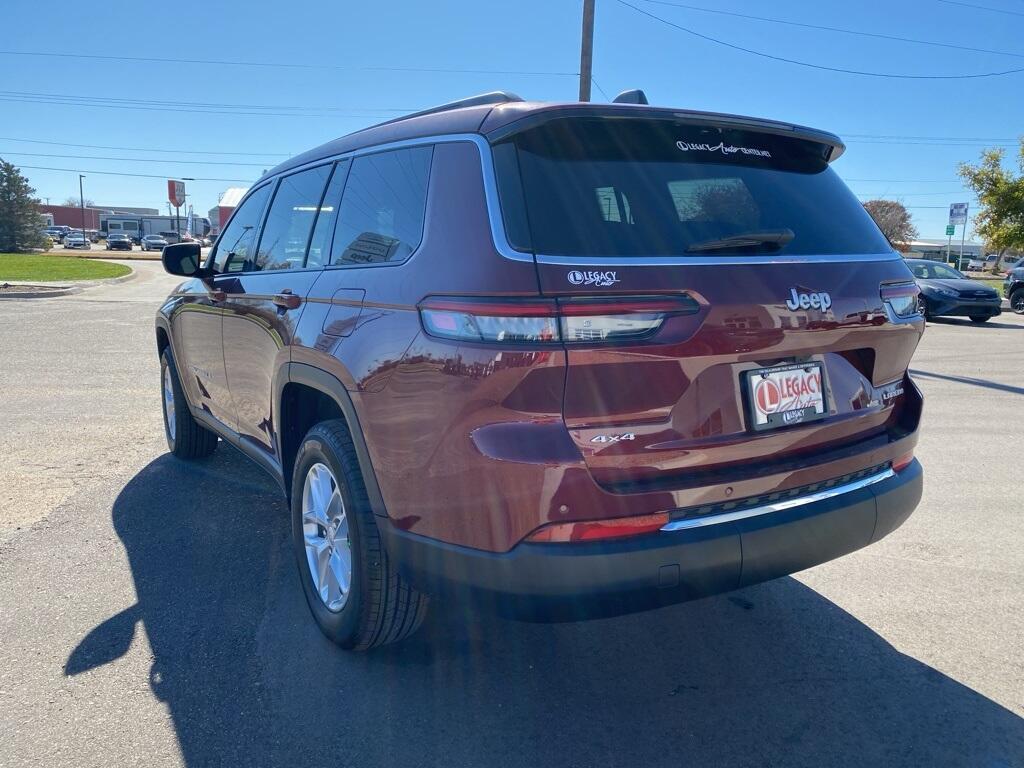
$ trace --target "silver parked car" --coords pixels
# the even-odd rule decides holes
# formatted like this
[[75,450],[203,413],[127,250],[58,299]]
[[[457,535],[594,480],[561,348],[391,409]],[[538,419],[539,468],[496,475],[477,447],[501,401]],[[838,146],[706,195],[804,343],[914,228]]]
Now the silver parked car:
[[167,240],[158,235],[146,235],[141,240],[141,246],[143,251],[157,250],[160,251],[168,244]]
[[63,243],[65,248],[70,249],[91,249],[91,241],[79,231],[73,231],[65,236]]

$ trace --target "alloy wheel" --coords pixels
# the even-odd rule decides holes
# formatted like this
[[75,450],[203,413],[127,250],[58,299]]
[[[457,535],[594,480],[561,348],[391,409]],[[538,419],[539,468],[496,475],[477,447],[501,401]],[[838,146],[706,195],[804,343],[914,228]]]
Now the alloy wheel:
[[346,604],[351,590],[353,562],[348,520],[344,503],[336,478],[329,467],[322,463],[315,463],[308,469],[304,482],[302,500],[302,525],[307,564],[314,588],[324,605],[332,612],[339,612]]

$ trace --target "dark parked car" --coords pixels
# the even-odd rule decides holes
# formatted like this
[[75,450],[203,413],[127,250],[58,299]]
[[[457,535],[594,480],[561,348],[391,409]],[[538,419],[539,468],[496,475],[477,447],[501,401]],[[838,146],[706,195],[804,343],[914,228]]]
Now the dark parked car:
[[140,243],[143,251],[161,250],[169,244],[166,239],[158,235],[147,235],[142,237]]
[[1001,313],[1001,302],[998,292],[982,282],[970,279],[952,267],[940,262],[922,259],[906,259],[921,292],[918,299],[921,312],[928,318],[943,316],[967,316],[975,323],[982,323]]
[[906,371],[924,328],[911,272],[829,165],[845,148],[832,133],[764,120],[630,104],[530,104],[511,95],[489,94],[360,131],[299,155],[263,175],[235,210],[206,260],[195,243],[169,245],[162,254],[167,271],[184,277],[155,318],[167,443],[178,458],[205,457],[223,439],[274,476],[290,503],[294,549],[308,606],[325,634],[345,648],[363,649],[401,639],[421,624],[429,596],[449,596],[526,619],[561,620],[626,613],[726,591],[801,570],[878,541],[903,523],[921,498],[923,470],[913,456],[923,398]]
[[131,251],[133,248],[133,242],[129,235],[118,233],[112,233],[107,236],[105,248],[108,250],[122,250]]
[[1003,284],[1003,296],[1008,299],[1011,310],[1017,314],[1024,314],[1024,263],[1018,262],[1018,265],[1013,268],[1008,274]]

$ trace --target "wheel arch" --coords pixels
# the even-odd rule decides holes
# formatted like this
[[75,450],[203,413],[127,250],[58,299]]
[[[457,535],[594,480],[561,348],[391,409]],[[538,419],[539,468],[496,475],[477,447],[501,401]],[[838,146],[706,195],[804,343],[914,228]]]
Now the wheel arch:
[[379,516],[387,516],[380,489],[356,410],[348,391],[336,377],[318,368],[300,363],[288,363],[286,374],[275,377],[275,401],[279,422],[277,431],[279,442],[279,453],[286,494],[290,497],[294,462],[302,439],[311,427],[324,420],[337,419],[344,421],[352,439],[373,512]]

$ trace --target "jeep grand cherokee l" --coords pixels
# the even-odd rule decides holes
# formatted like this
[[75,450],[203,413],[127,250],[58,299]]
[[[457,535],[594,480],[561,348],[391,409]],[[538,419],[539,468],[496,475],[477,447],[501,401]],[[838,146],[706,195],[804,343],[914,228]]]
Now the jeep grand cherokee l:
[[186,277],[156,316],[167,443],[174,455],[194,460],[229,442],[276,477],[290,503],[294,549],[307,602],[322,631],[345,648],[364,649],[408,636],[421,623],[429,596],[448,595],[527,619],[568,620],[625,613],[722,592],[805,569],[877,541],[900,525],[919,502],[923,471],[913,456],[923,399],[906,372],[924,326],[911,273],[832,169],[844,146],[833,134],[778,122],[633,104],[546,104],[492,93],[372,127],[299,155],[266,173],[238,206],[205,262],[196,244],[171,244],[162,251],[167,271]]

